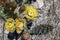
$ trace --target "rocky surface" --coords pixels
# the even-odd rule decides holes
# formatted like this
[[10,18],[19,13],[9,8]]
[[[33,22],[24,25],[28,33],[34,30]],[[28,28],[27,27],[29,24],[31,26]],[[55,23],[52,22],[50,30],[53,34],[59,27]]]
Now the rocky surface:
[[[49,24],[49,25],[52,25],[55,28],[50,32],[46,34],[43,34],[43,35],[32,35],[29,40],[60,40],[60,0],[43,0],[43,6],[41,8],[39,8],[37,3],[34,3],[32,5],[35,6],[38,9],[38,12],[39,12],[39,16],[38,16],[38,19],[33,21],[33,24],[32,27],[35,27],[35,25],[39,25],[39,24]],[[8,40],[7,35],[8,33],[4,28],[4,31],[3,31],[3,28],[4,26],[3,25],[4,25],[4,21],[0,18],[0,40],[3,40],[3,38],[4,38],[4,40]],[[3,32],[4,32],[4,35],[3,35]],[[20,37],[19,40],[20,40]],[[37,5],[37,6],[36,6]],[[3,36],[4,36],[4,37]]]

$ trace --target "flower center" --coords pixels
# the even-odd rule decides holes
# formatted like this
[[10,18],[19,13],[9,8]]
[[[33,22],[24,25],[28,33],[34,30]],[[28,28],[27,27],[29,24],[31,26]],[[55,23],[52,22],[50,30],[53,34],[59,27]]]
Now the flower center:
[[23,27],[23,23],[21,21],[19,27]]
[[33,16],[33,13],[31,11],[27,14],[30,16]]

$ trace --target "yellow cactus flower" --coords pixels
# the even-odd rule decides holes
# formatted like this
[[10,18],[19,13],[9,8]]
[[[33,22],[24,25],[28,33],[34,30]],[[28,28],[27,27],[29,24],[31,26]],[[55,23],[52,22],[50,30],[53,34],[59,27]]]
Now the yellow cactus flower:
[[24,19],[17,18],[15,21],[16,31],[17,33],[21,33],[22,31],[22,29],[23,31],[26,26],[26,23]]
[[25,12],[25,16],[27,19],[34,20],[37,18],[38,14],[38,12],[34,7],[29,5],[28,7],[27,5]]
[[7,21],[5,23],[5,27],[8,31],[13,32],[15,31],[14,20],[11,18],[7,19]]

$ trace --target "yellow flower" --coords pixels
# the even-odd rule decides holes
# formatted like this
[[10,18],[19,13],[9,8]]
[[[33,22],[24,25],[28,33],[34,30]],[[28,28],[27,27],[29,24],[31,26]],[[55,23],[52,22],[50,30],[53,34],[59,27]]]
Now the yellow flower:
[[22,31],[22,29],[23,31],[26,26],[26,23],[24,19],[17,18],[15,21],[15,24],[17,33],[21,33]]
[[30,6],[27,6],[25,12],[25,16],[27,19],[34,20],[37,18],[38,14],[37,10],[32,6],[28,5]]
[[5,23],[5,27],[8,31],[13,32],[15,31],[14,20],[11,18],[7,19],[7,21]]

